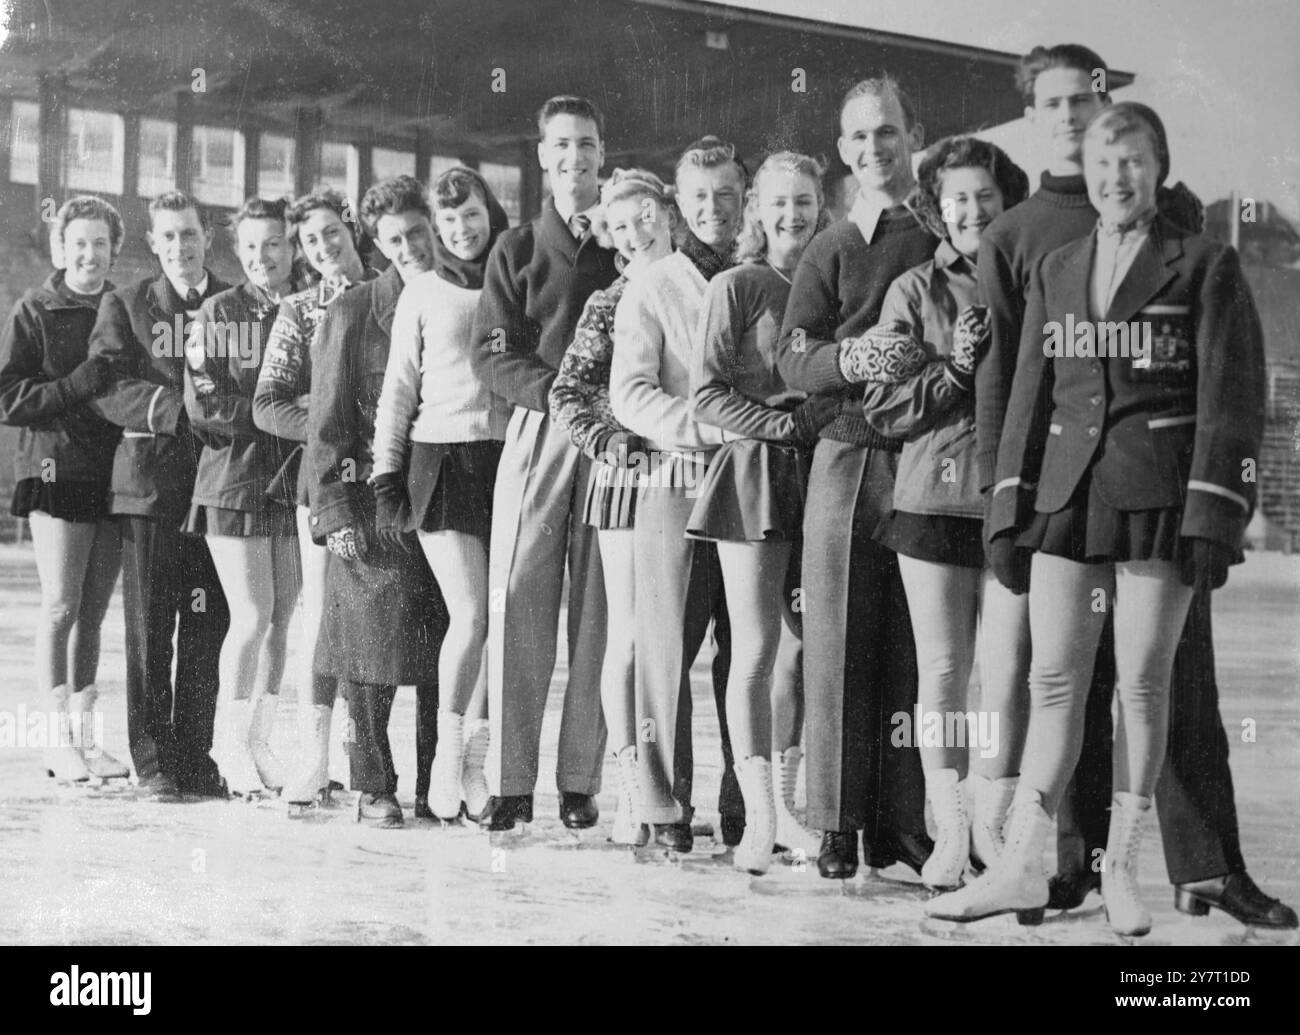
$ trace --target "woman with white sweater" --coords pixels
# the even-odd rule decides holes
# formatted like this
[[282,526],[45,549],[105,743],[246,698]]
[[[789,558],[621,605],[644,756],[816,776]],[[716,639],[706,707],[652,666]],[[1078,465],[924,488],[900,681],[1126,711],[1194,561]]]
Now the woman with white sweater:
[[711,621],[726,614],[715,547],[685,538],[686,527],[700,482],[724,436],[720,429],[696,422],[691,412],[690,372],[699,346],[696,327],[709,280],[729,266],[739,229],[747,176],[732,147],[707,136],[684,152],[676,171],[677,202],[689,229],[678,251],[654,264],[628,285],[616,310],[610,396],[615,419],[645,440],[649,452],[638,489],[634,544],[636,600],[635,673],[638,744],[638,788],[642,821],[653,824],[656,843],[676,853],[689,852],[692,846],[690,699],[685,676]]
[[616,169],[602,190],[601,209],[608,243],[617,249],[621,275],[610,287],[594,292],[587,300],[572,343],[567,349],[549,394],[551,416],[584,454],[596,461],[587,491],[584,521],[597,529],[607,606],[607,637],[601,675],[602,709],[608,734],[607,752],[619,775],[620,791],[610,841],[616,844],[643,845],[650,834],[637,815],[637,767],[634,665],[635,639],[634,529],[638,467],[646,448],[643,440],[616,420],[611,409],[609,387],[616,309],[630,280],[638,278],[654,262],[671,254],[673,231],[680,219],[670,191],[656,175],[643,169]]
[[490,250],[509,220],[480,174],[459,166],[443,173],[429,191],[435,214],[434,268],[405,284],[392,325],[392,341],[376,418],[374,473],[378,530],[400,546],[402,533],[414,531],[447,604],[451,621],[439,654],[438,741],[427,804],[417,799],[416,813],[454,822],[464,808],[475,821],[488,796],[483,770],[488,741],[484,655],[488,618],[488,551],[493,490],[509,415],[507,405],[481,381],[471,362],[471,330]]

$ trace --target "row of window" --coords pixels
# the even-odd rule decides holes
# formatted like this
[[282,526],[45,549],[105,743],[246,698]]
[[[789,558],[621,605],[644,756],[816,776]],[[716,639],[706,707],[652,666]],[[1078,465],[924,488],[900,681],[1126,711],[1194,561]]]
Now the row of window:
[[[288,136],[264,132],[259,134],[257,184],[245,185],[245,135],[240,130],[198,125],[192,127],[192,192],[202,203],[234,208],[251,194],[271,198],[294,195],[296,141]],[[125,121],[119,114],[69,108],[65,169],[65,188],[124,195]],[[175,186],[176,122],[141,117],[137,142],[138,166],[136,194],[150,198]],[[38,183],[39,105],[33,101],[14,100],[8,130],[11,183]],[[319,181],[357,199],[360,176],[359,151],[353,144],[326,140],[321,148]],[[519,166],[484,162],[478,167],[514,223],[519,220],[521,181]],[[371,149],[371,175],[373,182],[399,174],[418,175],[413,152],[376,147]],[[426,171],[428,182],[460,162],[457,158],[434,154]]]

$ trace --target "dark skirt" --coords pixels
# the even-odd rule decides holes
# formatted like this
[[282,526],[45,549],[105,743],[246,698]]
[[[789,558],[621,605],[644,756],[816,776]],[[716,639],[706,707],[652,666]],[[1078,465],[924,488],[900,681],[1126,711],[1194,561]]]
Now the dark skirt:
[[72,481],[45,481],[40,478],[26,478],[16,484],[10,512],[14,516],[26,518],[35,510],[57,519],[70,522],[95,523],[107,520],[110,516],[108,486],[90,482]]
[[493,494],[503,442],[494,440],[458,443],[413,443],[406,480],[411,509],[409,519],[401,526],[407,531],[437,532],[449,530],[477,536],[486,543],[490,536]]
[[802,529],[809,463],[808,454],[800,447],[754,439],[745,439],[725,444],[714,456],[701,482],[696,502],[687,524],[686,533],[689,537],[725,541],[795,540]]
[[283,506],[270,504],[258,511],[244,511],[196,503],[192,503],[182,531],[190,534],[244,538],[255,537],[296,537],[297,532],[295,512]]
[[637,468],[623,468],[599,462],[592,464],[584,507],[583,522],[598,529],[605,530],[629,529],[634,527],[638,491],[636,482],[640,472]]
[[410,552],[380,548],[375,541],[373,515],[365,522],[371,549],[365,561],[345,561],[330,553],[326,561],[324,610],[313,665],[316,673],[347,681],[388,685],[413,685],[436,682],[438,657],[448,620],[444,599],[412,535]]
[[[1162,560],[1182,563],[1187,542],[1180,534],[1183,512],[1181,506],[1139,510],[1121,510],[1104,501],[1090,475],[1086,475],[1064,508],[1052,514],[1037,513],[1016,541],[1020,545],[1080,563],[1093,564],[1124,561]],[[1241,563],[1245,557],[1238,550],[1235,563]]]
[[982,519],[950,515],[931,515],[895,510],[879,522],[872,538],[902,556],[933,563],[975,568],[983,568],[985,561],[982,539]]

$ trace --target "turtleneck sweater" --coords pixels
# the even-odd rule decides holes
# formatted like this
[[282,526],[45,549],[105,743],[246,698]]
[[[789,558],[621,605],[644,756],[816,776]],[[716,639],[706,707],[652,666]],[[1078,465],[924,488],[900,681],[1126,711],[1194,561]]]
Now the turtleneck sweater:
[[986,231],[981,242],[977,268],[980,293],[990,315],[990,343],[976,373],[975,396],[978,474],[981,491],[990,488],[994,481],[998,448],[1016,364],[1026,303],[1025,295],[1033,269],[1048,253],[1088,234],[1096,223],[1098,214],[1089,202],[1083,175],[1057,176],[1043,172],[1039,188],[1030,198],[996,218]]

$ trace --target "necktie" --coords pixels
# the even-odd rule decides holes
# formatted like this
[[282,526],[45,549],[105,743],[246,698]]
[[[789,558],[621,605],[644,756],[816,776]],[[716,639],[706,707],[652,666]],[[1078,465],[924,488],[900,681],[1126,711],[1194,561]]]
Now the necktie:
[[570,218],[568,226],[576,239],[581,242],[586,238],[590,230],[591,221],[588,216],[581,214],[576,214]]
[[185,305],[188,310],[197,310],[200,306],[202,302],[202,297],[196,288],[190,288],[186,296]]

